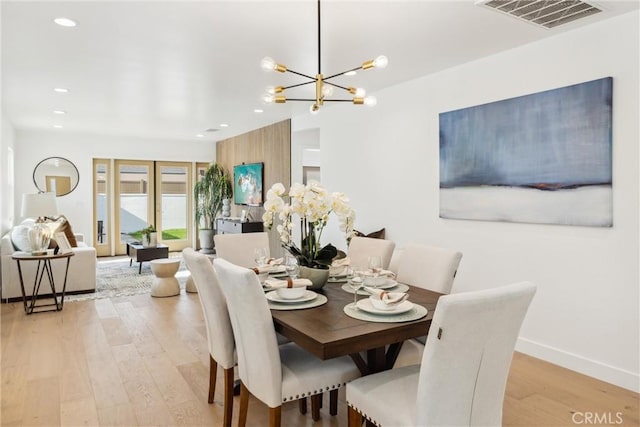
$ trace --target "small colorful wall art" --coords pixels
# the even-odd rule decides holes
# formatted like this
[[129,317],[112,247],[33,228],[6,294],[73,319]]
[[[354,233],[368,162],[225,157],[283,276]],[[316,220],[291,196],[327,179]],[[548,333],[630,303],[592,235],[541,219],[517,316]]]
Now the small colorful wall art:
[[584,83],[440,114],[440,217],[448,218],[607,227],[612,225],[612,78],[608,77]]

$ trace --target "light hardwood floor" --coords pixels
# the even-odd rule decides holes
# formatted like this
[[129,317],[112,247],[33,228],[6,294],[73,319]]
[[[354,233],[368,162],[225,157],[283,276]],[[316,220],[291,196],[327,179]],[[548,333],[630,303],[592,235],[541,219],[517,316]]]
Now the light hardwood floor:
[[[220,398],[222,376],[219,372],[215,404],[207,404],[208,357],[204,323],[196,294],[184,294],[180,296],[158,299],[145,295],[65,303],[63,311],[26,316],[20,304],[2,304],[1,311],[1,421],[3,426],[22,425],[110,426],[221,425],[222,407]],[[625,425],[639,425],[639,395],[521,354],[515,354],[504,404],[504,424],[523,426],[566,426],[585,424],[585,413],[606,414],[612,425],[621,419]],[[338,416],[329,417],[327,401],[321,412],[321,420],[314,424],[309,414],[301,416],[295,403],[286,404],[283,409],[283,426],[346,426],[346,407],[342,390]],[[247,424],[253,426],[266,426],[267,410],[260,402],[251,399]],[[237,400],[234,406],[234,426],[237,422]]]

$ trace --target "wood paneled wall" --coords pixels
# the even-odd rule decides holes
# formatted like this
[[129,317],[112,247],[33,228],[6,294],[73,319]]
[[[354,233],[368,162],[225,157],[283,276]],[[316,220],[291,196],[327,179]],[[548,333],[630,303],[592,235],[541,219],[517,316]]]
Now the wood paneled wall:
[[[288,189],[291,183],[291,120],[286,120],[247,133],[217,142],[216,149],[216,162],[222,166],[232,175],[234,164],[264,162],[264,175],[263,190],[265,199],[267,190],[275,183],[280,182]],[[278,233],[274,228],[270,233],[270,250],[273,256],[282,256],[284,250],[280,247]],[[253,206],[250,210],[253,220],[260,221],[264,210]],[[235,217],[240,216],[241,209],[249,209],[244,206],[236,206],[232,204],[231,215]]]

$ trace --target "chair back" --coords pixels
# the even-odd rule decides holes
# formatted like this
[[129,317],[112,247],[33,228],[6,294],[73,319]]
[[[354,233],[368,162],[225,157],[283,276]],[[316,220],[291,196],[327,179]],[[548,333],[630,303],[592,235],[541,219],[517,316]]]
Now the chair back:
[[214,264],[222,288],[226,298],[234,334],[236,338],[239,377],[251,393],[270,407],[274,408],[282,405],[282,372],[280,356],[273,322],[264,292],[256,275],[253,271],[233,264],[222,258],[215,258]]
[[381,258],[383,269],[388,269],[389,265],[396,243],[390,240],[362,237],[353,237],[349,243],[348,254],[352,266],[356,266],[362,268],[366,268],[368,265],[368,258],[372,256],[380,256]]
[[256,265],[254,258],[256,248],[266,248],[267,252],[267,256],[269,256],[269,237],[267,232],[257,232],[255,233],[223,234],[215,234],[214,239],[215,247],[217,256],[226,260],[236,265],[243,267],[250,268]]
[[224,369],[228,369],[234,366],[234,356],[235,344],[226,301],[213,266],[208,257],[195,251],[191,248],[186,248],[181,252],[196,286],[204,316],[208,342],[209,351],[214,360]]
[[397,274],[397,281],[441,293],[447,294],[451,293],[455,275],[462,257],[462,253],[451,249],[425,245],[413,244],[409,244],[404,249],[398,261]]
[[446,295],[439,299],[429,331],[420,369],[417,400],[417,425],[426,426],[455,425],[480,426],[502,426],[502,408],[506,383],[513,352],[522,322],[536,290],[536,286],[528,281],[487,290]]

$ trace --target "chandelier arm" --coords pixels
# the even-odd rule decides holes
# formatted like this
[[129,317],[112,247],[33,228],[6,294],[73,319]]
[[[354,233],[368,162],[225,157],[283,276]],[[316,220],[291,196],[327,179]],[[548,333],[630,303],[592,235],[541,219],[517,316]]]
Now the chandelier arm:
[[316,80],[316,78],[299,72],[297,72],[293,70],[288,69],[285,71],[292,73],[309,79],[313,81],[314,83]]
[[[326,98],[322,101],[327,102],[349,102],[353,103],[353,99],[326,99]],[[288,98],[287,100],[289,100]]]
[[284,87],[283,86],[283,90],[285,90],[289,89],[306,85],[314,83],[315,82],[311,81],[309,82],[301,83]]
[[341,76],[349,72],[356,71],[362,69],[362,66],[360,66],[358,67],[344,71],[340,73],[335,74],[324,78],[325,81],[329,79],[330,79]]
[[329,85],[342,89],[348,92],[350,88],[342,86],[331,82],[327,82],[325,78],[324,80],[322,81],[328,85]]
[[312,101],[316,101],[315,99],[309,98],[308,99],[304,98],[286,98],[286,100],[287,102],[292,101],[303,101],[307,102]]

